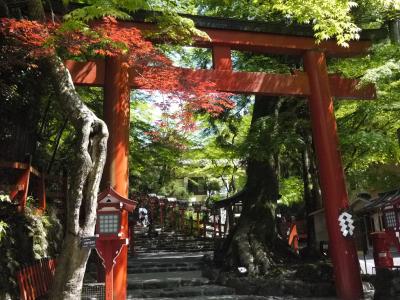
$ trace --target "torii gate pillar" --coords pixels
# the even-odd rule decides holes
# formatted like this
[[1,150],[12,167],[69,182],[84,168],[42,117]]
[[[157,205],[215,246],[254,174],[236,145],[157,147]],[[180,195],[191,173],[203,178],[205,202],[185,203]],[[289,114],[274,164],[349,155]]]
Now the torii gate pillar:
[[[104,98],[103,110],[104,112],[104,118],[109,130],[109,136],[107,152],[107,158],[102,180],[104,184],[109,184],[122,196],[128,198],[128,192],[129,184],[128,177],[129,167],[128,163],[129,149],[130,93],[128,82],[128,67],[124,65],[123,58],[113,57],[105,59]],[[114,299],[126,299],[127,273],[127,246],[123,246],[121,252],[117,258],[113,273]],[[128,234],[128,212],[124,211],[121,217],[121,231],[127,238]]]
[[328,77],[325,54],[318,51],[307,51],[304,56],[304,66],[309,78],[310,90],[309,104],[311,115],[313,138],[319,165],[320,179],[321,188],[324,201],[325,213],[325,217],[329,238],[329,248],[330,254],[333,264],[337,295],[341,300],[352,300],[361,299],[363,294],[362,285],[359,268],[359,263],[354,240],[346,238],[341,233],[338,220],[339,215],[343,209],[347,209],[349,206],[348,198],[342,165],[340,156],[336,122],[334,112],[333,98],[330,91]]

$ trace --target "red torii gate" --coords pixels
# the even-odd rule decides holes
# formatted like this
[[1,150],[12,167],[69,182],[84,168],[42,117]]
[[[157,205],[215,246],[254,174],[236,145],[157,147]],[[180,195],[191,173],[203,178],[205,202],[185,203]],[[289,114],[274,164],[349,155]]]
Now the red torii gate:
[[[360,299],[362,295],[362,285],[359,273],[359,263],[354,241],[343,236],[340,230],[338,219],[340,213],[349,206],[339,147],[333,103],[333,98],[371,99],[375,98],[375,90],[373,86],[356,89],[357,81],[327,74],[326,56],[347,57],[366,53],[371,44],[369,40],[352,41],[348,48],[339,47],[334,40],[325,41],[317,44],[311,33],[287,32],[287,27],[283,26],[269,30],[266,23],[259,28],[260,23],[244,22],[193,16],[196,26],[207,33],[210,39],[197,39],[193,46],[211,48],[213,56],[213,70],[182,70],[188,75],[215,82],[217,90],[238,93],[273,95],[287,95],[308,97],[311,116],[312,128],[319,165],[321,187],[324,200],[326,221],[329,235],[331,257],[333,262],[337,293],[340,298],[349,300]],[[105,182],[110,182],[114,189],[123,196],[128,197],[129,106],[129,88],[141,88],[134,84],[134,72],[123,70],[121,58],[108,58],[104,59],[84,63],[71,61],[65,62],[76,85],[104,86],[104,118],[110,131],[106,168],[103,176]],[[303,58],[305,72],[297,72],[291,75],[250,72],[232,72],[231,50],[240,50],[261,53],[296,55]],[[127,248],[125,248],[117,259],[117,263],[114,269],[114,279],[115,299],[126,299]],[[139,22],[122,22],[117,25],[126,28],[134,27],[144,30],[156,30],[154,24]],[[123,230],[128,230],[128,222],[126,214],[122,219]]]

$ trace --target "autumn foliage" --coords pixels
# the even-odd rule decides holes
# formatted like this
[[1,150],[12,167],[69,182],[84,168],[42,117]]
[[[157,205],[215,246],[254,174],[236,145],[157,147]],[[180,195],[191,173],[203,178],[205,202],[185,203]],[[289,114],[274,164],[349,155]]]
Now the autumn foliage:
[[[13,64],[12,58],[15,53],[23,53],[27,60],[38,60],[50,55],[58,55],[65,59],[75,59],[84,60],[107,56],[122,56],[127,60],[125,65],[129,72],[130,76],[134,76],[135,86],[147,90],[157,90],[163,92],[166,101],[158,105],[163,112],[165,117],[175,120],[179,119],[180,129],[189,130],[194,128],[193,114],[197,112],[205,112],[215,115],[233,107],[233,103],[229,98],[229,94],[216,91],[212,82],[199,81],[188,76],[179,69],[173,67],[171,61],[157,50],[152,43],[144,39],[141,33],[137,28],[130,26],[117,26],[118,22],[114,18],[106,17],[101,21],[94,22],[88,26],[82,23],[77,25],[54,23],[41,23],[27,20],[1,19],[0,35],[8,41],[2,47],[2,53],[7,52],[9,56],[8,62],[9,66]],[[169,111],[172,104],[175,111]],[[13,63],[21,63],[20,58]]]

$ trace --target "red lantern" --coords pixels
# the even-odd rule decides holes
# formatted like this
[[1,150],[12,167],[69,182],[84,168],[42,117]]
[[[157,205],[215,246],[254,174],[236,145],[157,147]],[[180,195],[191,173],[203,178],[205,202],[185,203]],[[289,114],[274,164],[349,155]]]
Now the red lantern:
[[97,216],[96,233],[98,234],[98,238],[96,242],[96,249],[100,257],[102,258],[105,269],[105,276],[106,300],[113,300],[113,269],[116,259],[123,248],[129,244],[129,240],[125,230],[121,224],[122,215],[123,211],[132,212],[136,207],[137,202],[123,197],[110,187],[98,196],[98,205]]

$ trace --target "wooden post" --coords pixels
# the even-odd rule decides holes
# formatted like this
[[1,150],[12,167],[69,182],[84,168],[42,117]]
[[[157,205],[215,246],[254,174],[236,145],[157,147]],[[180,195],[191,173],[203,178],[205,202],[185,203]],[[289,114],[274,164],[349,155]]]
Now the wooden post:
[[203,234],[204,238],[207,238],[207,228],[208,218],[208,214],[205,212],[203,215]]
[[111,239],[105,240],[100,238],[96,242],[96,248],[100,257],[103,260],[105,269],[105,300],[111,300],[122,299],[117,297],[117,293],[121,291],[116,289],[115,284],[115,269],[117,265],[119,255],[121,255],[123,249],[127,249],[124,239]]
[[46,209],[46,199],[45,180],[45,176],[44,172],[41,172],[41,174],[38,185],[38,192],[39,204],[39,208],[40,210],[45,211]]
[[227,234],[228,222],[229,221],[227,208],[225,208],[225,220],[223,234],[224,232],[224,236],[225,238]]
[[322,193],[324,201],[325,215],[329,238],[329,251],[332,259],[334,270],[337,294],[340,299],[348,300],[361,299],[363,294],[359,267],[359,263],[355,243],[353,238],[345,238],[342,234],[340,230],[338,218],[341,210],[347,209],[349,205],[339,149],[337,130],[337,125],[335,120],[333,100],[330,90],[325,56],[323,52],[315,51],[307,51],[304,56],[304,66],[309,78],[310,90],[309,104],[311,115],[311,119],[313,135],[313,139],[319,164],[319,173]]
[[28,163],[26,168],[18,179],[17,183],[14,185],[10,192],[9,196],[11,200],[15,200],[13,199],[20,193],[22,194],[20,199],[19,201],[19,205],[18,210],[23,213],[25,209],[27,204],[28,191],[30,182],[31,164],[31,156],[29,156],[29,163]]
[[150,210],[151,220],[153,224],[152,223],[153,227],[155,223],[155,204],[153,200],[154,199],[150,199],[149,204]]
[[169,206],[170,209],[169,218],[170,227],[173,228],[174,228],[175,224],[174,223],[174,213],[175,203],[171,203]]
[[[111,58],[106,58],[104,93],[104,118],[109,130],[109,134],[106,164],[103,175],[103,186],[110,184],[118,194],[124,197],[128,197],[128,177],[129,133],[130,111],[130,104],[129,100],[130,92],[128,82],[128,71],[123,59],[119,57],[113,57]],[[127,248],[125,245],[116,260],[113,276],[114,295],[115,299],[126,299],[127,273]],[[121,216],[121,222],[122,230],[127,237],[128,235],[128,212],[124,210]]]
[[200,212],[198,209],[196,212],[196,222],[198,234],[198,236],[201,236],[200,221]]
[[216,236],[217,225],[216,222],[216,215],[217,214],[213,213],[213,238],[217,237]]
[[190,236],[193,236],[193,229],[194,225],[193,227],[194,223],[193,225],[194,222],[192,214],[189,219],[190,225]]
[[221,224],[221,212],[219,208],[218,219],[218,235],[220,239],[222,235]]
[[110,264],[109,262],[112,262],[112,257],[111,250],[112,249],[108,248],[105,252],[104,263],[105,261],[105,300],[114,300],[113,293],[113,267],[112,263]]
[[185,222],[185,208],[180,208],[180,228],[181,232],[184,232]]
[[213,45],[212,50],[213,68],[217,70],[232,70],[231,51],[230,47],[226,46],[214,46]]
[[164,206],[164,202],[160,200],[159,201],[159,209],[160,225],[162,229],[164,226],[163,210]]

